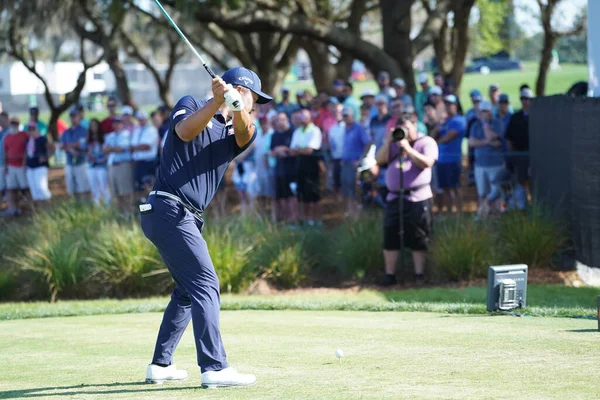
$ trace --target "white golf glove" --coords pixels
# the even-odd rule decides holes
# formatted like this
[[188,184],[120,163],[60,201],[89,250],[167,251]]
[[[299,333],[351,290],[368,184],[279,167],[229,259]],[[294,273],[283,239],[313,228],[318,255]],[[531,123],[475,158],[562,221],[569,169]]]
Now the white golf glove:
[[240,111],[244,108],[244,104],[240,93],[232,87],[233,86],[229,84],[226,86],[230,89],[224,95],[225,101],[229,108],[233,111]]

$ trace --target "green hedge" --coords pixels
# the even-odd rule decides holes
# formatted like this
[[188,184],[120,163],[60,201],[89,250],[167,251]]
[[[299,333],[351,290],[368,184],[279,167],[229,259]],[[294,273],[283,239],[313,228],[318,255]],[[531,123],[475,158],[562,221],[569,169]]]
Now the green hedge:
[[[0,265],[0,300],[20,300],[69,298],[136,297],[165,294],[172,290],[172,280],[156,249],[143,235],[137,217],[126,219],[110,210],[74,203],[65,203],[45,213],[36,214],[27,221],[0,226],[0,253],[3,259]],[[336,285],[349,281],[370,283],[379,278],[383,268],[382,245],[382,215],[378,213],[364,214],[359,220],[324,229],[310,228],[292,230],[283,225],[273,224],[266,219],[232,217],[219,220],[208,220],[204,233],[223,292],[240,292],[246,290],[258,277],[281,289],[315,285]],[[558,225],[537,208],[531,215],[511,214],[492,222],[476,223],[467,217],[447,219],[435,225],[433,246],[429,254],[429,274],[439,281],[462,280],[485,277],[490,264],[524,262],[534,268],[550,265],[553,258],[563,250],[566,240]],[[406,269],[413,268],[408,261]]]

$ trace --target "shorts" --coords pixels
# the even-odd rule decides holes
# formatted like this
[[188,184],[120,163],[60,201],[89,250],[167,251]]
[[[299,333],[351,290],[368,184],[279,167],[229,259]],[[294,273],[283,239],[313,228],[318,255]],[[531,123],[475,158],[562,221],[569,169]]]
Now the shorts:
[[356,198],[357,167],[356,167],[355,163],[343,161],[341,168],[341,185],[342,195],[347,198]]
[[456,189],[460,187],[460,177],[462,170],[461,161],[451,163],[441,163],[436,164],[437,174],[437,184],[440,189]]
[[480,198],[487,197],[488,201],[493,201],[499,198],[501,192],[499,179],[504,170],[504,166],[494,166],[482,167],[476,165],[474,168],[474,174],[477,193]]
[[65,176],[67,193],[70,195],[85,193],[89,192],[89,184],[87,170],[88,167],[87,164],[83,164],[79,165],[69,165],[65,166]]
[[[428,250],[431,244],[432,224],[432,199],[428,199],[420,202],[413,202],[403,199],[404,229],[404,246],[415,251],[424,251]],[[400,250],[400,239],[399,232],[400,228],[399,211],[399,198],[386,202],[384,218],[384,250]]]
[[26,174],[32,198],[34,201],[47,200],[51,199],[51,193],[48,186],[48,167],[39,167],[35,168],[27,168]]
[[28,184],[26,176],[26,167],[20,167],[8,166],[8,172],[6,175],[6,188],[9,190],[28,189]]
[[529,168],[530,168],[528,155],[510,155],[508,158],[508,167],[513,176],[517,179],[518,182],[525,182],[529,180],[530,174]]
[[133,167],[131,162],[124,162],[108,166],[108,181],[111,193],[116,196],[123,196],[131,194],[134,190]]
[[144,161],[140,160],[134,162],[134,172],[135,186],[137,190],[144,190],[144,183],[147,182],[152,186],[155,179],[157,163],[154,160],[150,161]]
[[315,203],[320,201],[320,172],[319,159],[316,157],[301,157],[298,170],[297,183],[297,193],[298,201],[305,203]]
[[333,159],[332,162],[332,174],[333,188],[336,189],[340,189],[342,186],[342,181],[341,177],[342,173],[342,161],[339,159]]
[[290,184],[295,181],[295,177],[291,175],[284,175],[280,176],[275,176],[275,195],[276,199],[286,199],[294,196],[294,195],[291,189]]

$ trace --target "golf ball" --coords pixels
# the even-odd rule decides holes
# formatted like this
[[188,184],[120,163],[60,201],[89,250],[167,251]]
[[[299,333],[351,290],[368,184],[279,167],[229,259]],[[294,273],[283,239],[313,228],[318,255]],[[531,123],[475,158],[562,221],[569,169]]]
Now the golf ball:
[[343,351],[341,349],[337,349],[335,353],[336,357],[338,358],[342,358],[343,356]]

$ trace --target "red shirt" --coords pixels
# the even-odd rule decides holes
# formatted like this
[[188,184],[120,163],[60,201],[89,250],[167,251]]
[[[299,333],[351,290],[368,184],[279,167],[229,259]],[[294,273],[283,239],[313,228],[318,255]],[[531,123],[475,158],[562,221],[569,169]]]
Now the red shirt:
[[57,130],[58,134],[61,135],[68,127],[67,123],[63,120],[62,119],[58,119],[57,124],[56,122]]
[[8,160],[7,165],[15,167],[23,167],[26,153],[26,145],[29,138],[28,134],[24,132],[18,132],[20,133],[6,135],[4,139],[4,153]]
[[105,136],[106,135],[111,133],[114,131],[113,124],[113,117],[110,116],[106,118],[99,124]]

